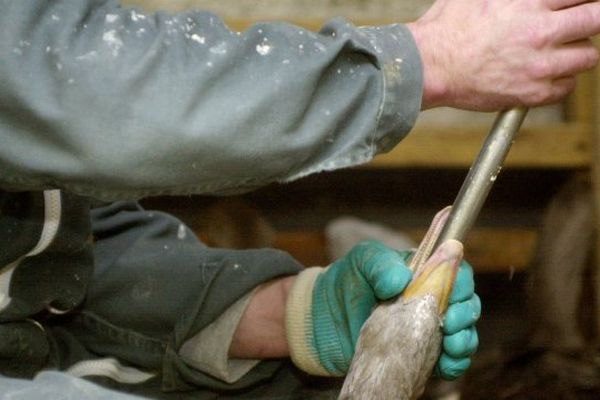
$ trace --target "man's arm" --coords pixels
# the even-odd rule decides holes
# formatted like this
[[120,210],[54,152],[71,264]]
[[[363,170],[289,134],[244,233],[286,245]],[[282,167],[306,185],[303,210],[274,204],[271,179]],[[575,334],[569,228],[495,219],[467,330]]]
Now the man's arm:
[[[390,299],[401,293],[411,279],[411,274],[405,263],[410,252],[398,252],[374,241],[367,241],[356,246],[345,256],[335,262],[326,269],[318,268],[305,269],[296,276],[275,279],[261,286],[254,294],[240,319],[229,348],[229,357],[234,358],[248,358],[257,359],[291,357],[298,367],[311,374],[324,375],[342,375],[347,372],[361,328],[377,302]],[[480,300],[474,292],[473,270],[466,262],[461,262],[452,293],[449,298],[444,335],[443,358],[438,366],[445,378],[455,378],[463,373],[470,364],[470,356],[477,348],[478,340],[475,324],[480,314]],[[441,246],[429,260],[457,266],[462,256],[462,245],[456,242]]]
[[139,197],[153,194],[208,193],[248,190],[275,181],[287,181],[315,172],[335,169],[369,161],[378,152],[391,149],[412,127],[420,108],[422,87],[420,58],[409,30],[403,25],[357,28],[341,19],[333,20],[318,34],[284,23],[259,24],[240,34],[230,31],[214,14],[195,11],[172,14],[145,14],[137,10],[120,7],[116,1],[22,0],[0,0],[0,171],[0,185],[21,189],[59,188],[107,199]]
[[[479,2],[438,0],[427,14],[413,25],[357,28],[337,19],[317,34],[285,24],[259,24],[240,35],[230,31],[212,13],[148,14],[122,8],[114,1],[83,1],[0,0],[0,159],[0,185],[19,190],[57,188],[108,199],[159,194],[223,192],[247,190],[275,181],[288,181],[315,172],[368,162],[377,152],[389,150],[411,129],[420,107],[427,108],[442,105],[491,111],[509,106],[542,104],[562,98],[573,86],[573,75],[596,64],[597,54],[587,39],[600,31],[599,3],[567,0],[544,0]],[[424,63],[425,84],[422,92],[420,52]]]

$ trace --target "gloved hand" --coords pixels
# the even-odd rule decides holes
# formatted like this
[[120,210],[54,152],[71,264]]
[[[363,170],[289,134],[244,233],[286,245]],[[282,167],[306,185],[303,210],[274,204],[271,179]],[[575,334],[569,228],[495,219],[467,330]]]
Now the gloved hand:
[[[361,328],[378,301],[389,299],[400,294],[410,282],[412,274],[406,265],[412,253],[408,251],[398,252],[376,241],[365,241],[354,247],[348,254],[325,269],[316,267],[305,270],[297,277],[288,299],[286,314],[286,328],[292,361],[299,367],[310,374],[328,376],[342,376],[348,371]],[[463,374],[470,365],[470,356],[478,346],[477,332],[474,325],[480,314],[480,300],[474,292],[473,268],[464,260],[459,268],[444,322],[443,350],[434,372],[445,379],[453,379]]]
[[471,363],[471,356],[477,349],[479,343],[475,324],[481,315],[481,303],[479,297],[474,292],[474,281],[472,268],[466,261],[462,261],[460,265],[451,295],[449,299],[449,305],[444,319],[443,328],[444,335],[442,352],[434,371],[435,375],[448,380],[455,379],[465,373]]
[[317,267],[307,269],[298,275],[288,298],[286,313],[286,330],[292,359],[297,366],[310,374],[328,376],[341,376],[346,373],[350,365],[361,328],[378,301],[389,299],[400,294],[411,280],[412,274],[405,263],[411,252],[398,252],[376,241],[366,241],[355,246],[348,254],[325,269]]

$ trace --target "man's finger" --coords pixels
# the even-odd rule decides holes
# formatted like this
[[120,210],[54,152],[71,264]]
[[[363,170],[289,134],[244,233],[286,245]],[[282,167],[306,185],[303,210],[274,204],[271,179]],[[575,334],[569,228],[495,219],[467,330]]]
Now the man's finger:
[[481,302],[478,296],[475,293],[471,299],[463,302],[453,304],[449,306],[444,319],[443,330],[445,334],[453,334],[459,331],[470,327],[478,320],[481,314]]
[[384,248],[371,258],[365,266],[366,277],[368,282],[372,287],[376,297],[381,300],[386,300],[401,293],[409,283],[412,277],[412,273],[405,263],[404,259],[401,254],[391,249]]
[[532,66],[531,74],[533,78],[541,80],[552,80],[576,75],[592,68],[597,64],[599,56],[598,50],[588,38],[580,41],[569,43],[547,52],[547,56],[539,61],[536,65]]
[[588,0],[546,0],[545,3],[550,9],[555,11],[575,6],[581,4],[591,2]]
[[558,67],[556,76],[563,77],[575,75],[593,68],[598,63],[599,57],[598,49],[594,46],[590,39],[587,39],[567,44],[563,46],[555,52],[555,62]]
[[551,22],[555,28],[552,40],[556,43],[567,43],[577,41],[588,38],[600,33],[600,2],[592,2],[583,4],[573,7],[568,8],[555,12]]
[[449,301],[450,304],[461,302],[467,300],[473,296],[475,283],[474,282],[473,270],[471,266],[467,262],[463,260],[460,265],[451,295]]
[[551,94],[545,101],[539,104],[552,104],[561,100],[566,96],[573,91],[576,85],[576,78],[573,76],[569,76],[554,80],[552,84]]
[[436,366],[436,373],[444,379],[451,380],[455,379],[464,374],[471,364],[471,360],[469,357],[459,358],[454,358],[442,352]]
[[477,331],[474,326],[469,327],[451,335],[445,335],[443,339],[443,348],[445,353],[452,357],[456,358],[467,357],[475,352],[479,345],[479,340]]

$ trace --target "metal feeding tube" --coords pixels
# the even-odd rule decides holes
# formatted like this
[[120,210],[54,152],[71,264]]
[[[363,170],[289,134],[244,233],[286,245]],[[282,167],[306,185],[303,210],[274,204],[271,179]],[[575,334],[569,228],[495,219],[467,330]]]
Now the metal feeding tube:
[[520,107],[500,112],[497,117],[476,160],[473,164],[455,200],[447,221],[433,248],[437,248],[444,240],[452,239],[463,241],[475,221],[508,153],[516,135],[527,113],[527,108]]

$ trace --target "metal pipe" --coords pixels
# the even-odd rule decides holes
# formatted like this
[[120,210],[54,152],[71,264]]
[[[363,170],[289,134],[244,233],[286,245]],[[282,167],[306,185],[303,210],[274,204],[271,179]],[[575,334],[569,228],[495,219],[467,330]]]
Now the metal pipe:
[[466,235],[474,223],[489,192],[499,172],[517,133],[527,113],[527,108],[514,108],[499,113],[489,133],[477,158],[473,164],[455,200],[447,222],[434,247],[436,249],[444,240],[453,239],[463,241]]

